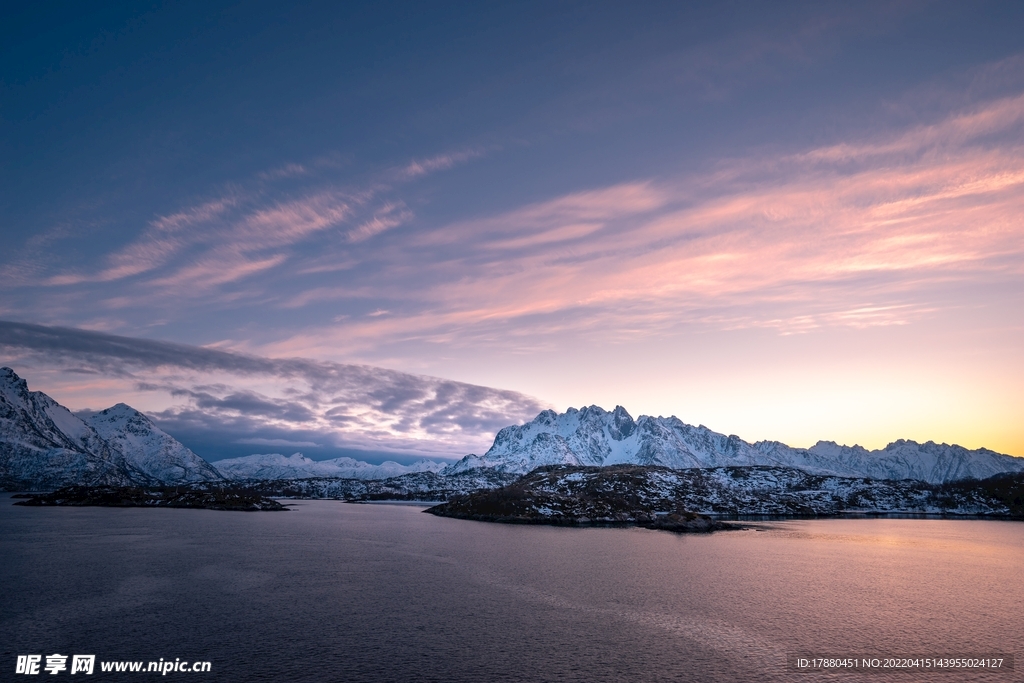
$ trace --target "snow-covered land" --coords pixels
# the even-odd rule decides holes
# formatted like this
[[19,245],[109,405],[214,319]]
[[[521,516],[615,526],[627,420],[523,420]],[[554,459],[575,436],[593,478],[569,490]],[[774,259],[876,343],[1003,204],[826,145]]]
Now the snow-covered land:
[[[926,497],[924,486],[1024,472],[1024,460],[985,449],[969,450],[960,446],[899,440],[878,451],[821,441],[809,449],[793,448],[776,441],[749,442],[685,423],[674,417],[633,417],[621,406],[609,413],[596,405],[559,414],[549,409],[527,424],[500,429],[491,447],[483,456],[469,455],[451,465],[425,460],[406,466],[391,461],[376,465],[346,457],[316,462],[302,455],[261,454],[208,463],[152,423],[148,417],[122,403],[82,420],[42,392],[34,392],[8,367],[0,371],[0,490],[50,490],[69,485],[112,486],[215,483],[226,479],[280,495],[307,497],[444,499],[482,489],[495,489],[545,465],[589,466],[638,465],[687,472],[688,489],[679,482],[672,495],[691,496],[725,481],[732,492],[723,498],[735,501],[752,481],[765,496],[774,491],[763,511],[788,509],[795,489],[803,500],[814,490],[801,482],[796,489],[787,482],[794,477],[812,476],[874,481],[858,483],[828,480],[843,490],[834,496],[848,502],[862,487],[879,501],[878,509],[915,507],[908,489],[893,493],[892,487],[904,480],[916,480],[910,488]],[[688,499],[699,513],[715,505],[712,499]],[[774,468],[740,476],[734,473],[744,468]],[[757,506],[737,503],[736,507],[751,511]],[[745,475],[750,481],[736,487]]]
[[572,409],[560,414],[548,409],[527,424],[500,429],[490,449],[483,456],[469,455],[441,472],[445,475],[476,468],[492,468],[503,472],[524,474],[542,465],[575,465],[604,466],[618,464],[658,465],[674,469],[740,466],[770,466],[796,468],[810,473],[889,480],[916,479],[933,484],[968,478],[983,479],[999,473],[1024,471],[1024,458],[1008,456],[985,449],[969,450],[960,446],[899,440],[879,450],[869,451],[859,446],[842,446],[822,440],[809,449],[793,448],[776,441],[747,442],[737,436],[717,433],[704,426],[691,426],[674,417],[641,416],[635,421],[621,405],[609,412],[597,406]]
[[70,484],[101,485],[128,485],[141,481],[150,483],[147,476],[130,465],[120,451],[109,446],[90,426],[45,394],[28,390],[27,383],[9,368],[0,368],[0,487],[6,490],[51,489]]
[[1021,475],[1005,475],[997,480],[959,482],[934,485],[915,480],[883,481],[826,475],[816,475],[790,468],[758,466],[673,469],[651,466],[618,465],[602,467],[554,466],[538,469],[508,485],[492,491],[478,491],[431,510],[436,514],[492,521],[542,522],[575,524],[654,521],[661,515],[695,513],[716,515],[822,515],[898,513],[1021,517]]
[[435,501],[447,500],[454,496],[461,496],[484,489],[495,489],[519,480],[519,475],[499,472],[493,469],[476,469],[445,476],[432,472],[416,472],[381,480],[319,477],[299,479],[261,480],[248,480],[245,486],[266,496],[305,498],[319,498],[366,501],[379,500],[402,500]]
[[219,473],[207,463],[151,423],[145,416],[122,404],[95,415],[86,422],[42,392],[29,392],[27,383],[10,368],[0,368],[0,490],[49,490],[70,485],[104,486],[159,485],[221,480]]
[[166,483],[186,483],[222,480],[222,476],[216,469],[185,446],[154,425],[146,415],[123,403],[119,404],[90,416],[87,420],[88,424],[110,445],[123,453],[128,461],[155,480]]
[[376,465],[346,457],[320,461],[311,460],[299,452],[288,456],[277,454],[259,454],[217,461],[214,466],[226,477],[235,480],[273,480],[323,478],[342,478],[366,480],[381,480],[412,473],[437,472],[444,468],[446,464],[428,460],[421,460],[407,466],[391,461]]

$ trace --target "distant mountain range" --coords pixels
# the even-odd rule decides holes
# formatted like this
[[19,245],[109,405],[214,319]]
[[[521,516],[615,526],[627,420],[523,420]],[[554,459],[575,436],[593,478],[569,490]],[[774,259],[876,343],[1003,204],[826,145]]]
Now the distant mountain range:
[[572,408],[562,414],[547,410],[525,425],[507,427],[499,431],[491,447],[483,456],[469,455],[440,472],[449,475],[475,468],[493,468],[502,472],[524,474],[544,465],[604,466],[622,464],[663,466],[673,469],[755,466],[789,467],[815,474],[888,480],[913,479],[935,484],[968,478],[983,479],[1002,472],[1024,472],[1024,458],[999,454],[987,449],[969,450],[960,446],[899,440],[872,452],[859,446],[843,446],[821,440],[809,449],[793,448],[776,441],[747,442],[736,436],[717,433],[704,426],[689,426],[675,417],[641,416],[635,421],[621,405],[609,412],[595,405],[576,410]]
[[418,472],[439,472],[446,464],[428,460],[422,460],[408,466],[389,461],[376,465],[346,457],[316,462],[298,453],[287,457],[280,454],[260,454],[218,461],[215,466],[223,476],[235,480],[273,480],[319,478],[338,478],[372,480],[385,479]]
[[472,485],[498,486],[544,465],[594,466],[625,465],[659,466],[675,469],[763,466],[791,468],[818,475],[888,480],[912,479],[935,484],[971,478],[982,479],[1001,473],[1024,472],[1024,460],[985,449],[970,450],[954,445],[899,440],[878,451],[821,441],[809,449],[793,448],[776,441],[749,442],[685,423],[676,418],[641,416],[635,421],[621,405],[609,413],[596,405],[560,413],[545,410],[529,423],[501,429],[485,455],[468,455],[451,465],[425,460],[407,466],[392,462],[375,465],[349,458],[315,461],[301,455],[260,454],[209,463],[156,426],[146,415],[122,403],[82,419],[43,393],[29,391],[26,382],[9,368],[0,368],[0,490],[50,490],[69,485],[110,486],[149,486],[233,481],[280,482],[317,479],[316,490],[349,490],[326,482],[345,480],[394,480],[396,491],[412,480],[423,491],[449,490],[446,479],[459,489]]

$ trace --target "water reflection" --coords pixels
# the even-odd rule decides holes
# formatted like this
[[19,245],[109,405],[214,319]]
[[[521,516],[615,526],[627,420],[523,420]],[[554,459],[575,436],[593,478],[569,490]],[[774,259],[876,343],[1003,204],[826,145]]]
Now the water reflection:
[[[214,662],[214,680],[661,681],[788,681],[796,675],[785,666],[790,652],[834,652],[963,654],[999,651],[1022,655],[1020,566],[1024,566],[1024,523],[909,519],[797,520],[752,523],[748,530],[697,537],[637,529],[578,529],[496,525],[433,517],[408,506],[359,506],[307,500],[288,513],[223,513],[214,511],[16,508],[0,497],[0,581],[4,587],[0,634],[8,660],[18,653],[94,652],[101,658],[186,657]],[[801,674],[799,680],[925,680],[914,673]],[[1019,674],[929,674],[928,680],[1022,680]]]

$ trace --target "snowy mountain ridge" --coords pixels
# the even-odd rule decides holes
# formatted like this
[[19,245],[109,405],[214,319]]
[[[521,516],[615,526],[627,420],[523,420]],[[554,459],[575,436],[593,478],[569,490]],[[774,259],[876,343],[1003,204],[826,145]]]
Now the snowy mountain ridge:
[[621,405],[610,412],[595,405],[559,413],[548,409],[528,423],[501,428],[485,455],[468,455],[451,465],[425,460],[406,466],[390,461],[376,465],[346,457],[316,462],[302,455],[260,454],[208,463],[151,422],[148,417],[123,403],[81,419],[42,392],[29,392],[27,383],[9,368],[0,368],[0,490],[52,489],[67,485],[97,485],[116,486],[203,483],[227,480],[266,481],[317,479],[370,481],[421,475],[431,480],[432,489],[442,490],[434,478],[464,478],[474,471],[487,480],[525,474],[545,465],[602,466],[621,464],[661,466],[674,469],[764,466],[793,468],[816,475],[892,480],[917,479],[934,485],[968,478],[983,479],[1002,473],[1024,472],[1024,459],[984,449],[969,450],[960,446],[899,440],[877,451],[822,441],[805,450],[774,441],[747,442],[737,436],[717,433],[702,425],[694,427],[674,417],[639,416],[635,421]]
[[475,468],[492,468],[502,472],[524,474],[543,465],[603,466],[617,464],[657,465],[675,469],[750,466],[790,467],[816,474],[889,480],[915,479],[931,483],[941,483],[967,478],[983,479],[999,473],[1024,471],[1024,459],[996,453],[987,449],[969,450],[960,446],[899,440],[875,451],[822,441],[808,449],[793,448],[776,441],[747,442],[737,436],[717,433],[702,425],[695,427],[673,417],[640,416],[635,421],[621,405],[609,412],[596,405],[579,409],[571,408],[562,414],[548,409],[526,424],[500,429],[490,449],[483,456],[469,455],[440,472],[452,474]]
[[9,368],[0,368],[0,488],[11,490],[54,488],[71,483],[84,483],[92,485],[130,485],[138,481],[153,483],[150,478],[131,464],[120,450],[113,448],[97,434],[94,429],[44,393],[28,391],[27,383]]
[[102,439],[125,455],[140,470],[157,481],[168,483],[186,483],[219,481],[223,479],[220,472],[199,456],[155,425],[146,415],[123,403],[119,403],[112,407],[94,414],[87,418],[88,423]]
[[371,480],[387,479],[411,473],[426,472],[439,472],[446,464],[428,460],[422,460],[407,466],[391,461],[376,465],[346,457],[320,461],[311,460],[300,453],[295,453],[290,456],[275,454],[259,454],[217,461],[215,466],[226,478],[234,480],[269,480],[323,478],[337,478]]
[[219,481],[223,479],[216,469],[156,426],[144,415],[124,404],[120,404],[82,420],[43,392],[29,391],[26,381],[9,368],[0,368],[0,490],[32,490],[53,489],[68,485],[119,486],[174,484]]

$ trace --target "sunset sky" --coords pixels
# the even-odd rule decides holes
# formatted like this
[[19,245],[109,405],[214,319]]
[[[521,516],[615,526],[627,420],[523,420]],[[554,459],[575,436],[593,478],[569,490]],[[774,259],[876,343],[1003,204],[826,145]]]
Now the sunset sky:
[[751,441],[774,439],[805,448],[820,439],[877,448],[901,437],[1024,454],[1024,2],[596,3],[226,3],[200,2],[26,4],[0,20],[0,362],[75,411],[128,402],[209,460],[254,453],[302,453],[316,459],[350,454],[373,462],[482,453],[499,427],[530,419],[541,409],[621,404],[633,414],[670,415]]

